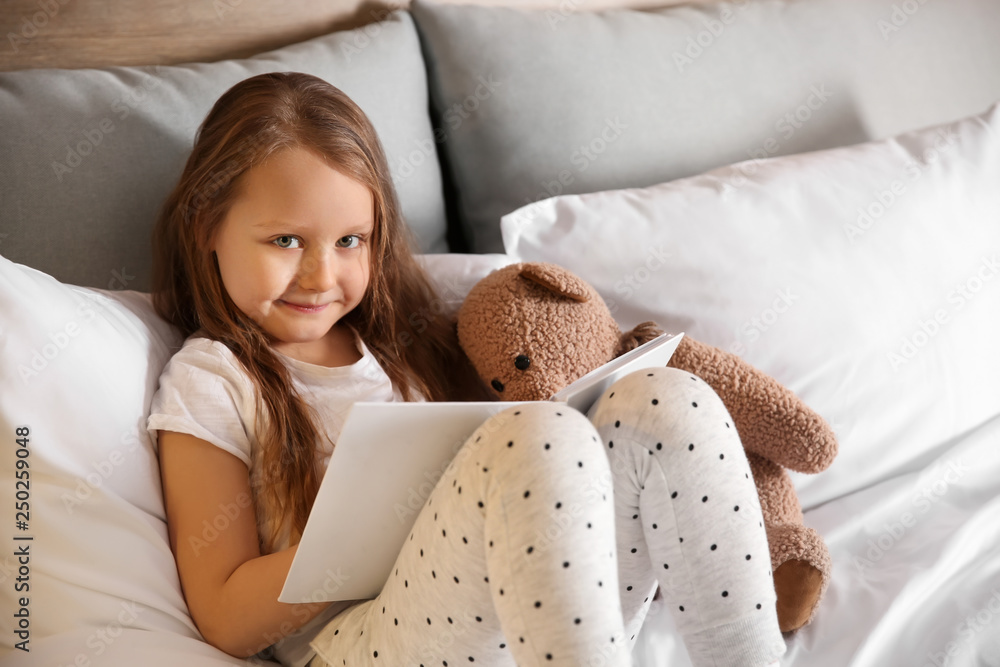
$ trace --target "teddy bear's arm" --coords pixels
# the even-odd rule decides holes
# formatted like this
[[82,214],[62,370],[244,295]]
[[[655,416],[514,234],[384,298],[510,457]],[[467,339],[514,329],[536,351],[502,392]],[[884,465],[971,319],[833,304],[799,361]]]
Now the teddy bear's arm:
[[829,424],[792,392],[774,379],[732,354],[685,336],[667,365],[691,372],[700,377],[716,391],[729,411],[746,450],[760,455],[790,469],[807,473],[815,473],[829,467],[837,452],[837,442]]

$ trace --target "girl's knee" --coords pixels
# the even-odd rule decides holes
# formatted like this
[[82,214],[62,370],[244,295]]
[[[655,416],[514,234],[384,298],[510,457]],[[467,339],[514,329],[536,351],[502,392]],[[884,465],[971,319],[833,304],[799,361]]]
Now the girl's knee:
[[627,427],[660,432],[687,433],[694,431],[725,433],[735,436],[735,428],[727,409],[713,389],[696,375],[675,368],[663,367],[636,371],[618,380],[605,391],[587,414],[598,429]]
[[562,403],[540,401],[513,405],[499,412],[488,419],[476,430],[476,435],[488,436],[494,439],[501,439],[510,435],[524,433],[550,433],[557,436],[562,435],[575,436],[580,434],[589,435],[594,428],[587,418],[578,411]]
[[699,377],[689,372],[669,367],[636,370],[619,379],[606,390],[590,410],[592,414],[599,410],[617,407],[619,409],[625,404],[640,407],[650,406],[663,410],[673,410],[689,407],[722,407],[721,400],[712,388]]
[[533,402],[510,406],[485,421],[472,436],[467,444],[474,449],[486,448],[488,459],[500,456],[509,461],[517,460],[528,465],[540,452],[556,453],[562,450],[572,450],[575,455],[587,455],[587,451],[601,452],[600,438],[594,426],[586,416],[564,404],[552,402]]

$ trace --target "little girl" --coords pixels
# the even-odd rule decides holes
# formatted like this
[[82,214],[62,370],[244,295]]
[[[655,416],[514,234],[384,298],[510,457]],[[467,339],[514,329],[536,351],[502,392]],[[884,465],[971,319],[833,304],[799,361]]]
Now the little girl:
[[666,367],[632,374],[608,389],[586,417],[564,405],[540,402],[508,408],[482,425],[468,440],[435,486],[379,595],[374,600],[290,605],[277,600],[346,412],[354,401],[468,400],[484,398],[459,350],[452,325],[440,318],[419,334],[408,325],[409,315],[429,307],[435,295],[414,259],[381,146],[368,118],[342,91],[311,75],[288,73],[255,76],[234,86],[219,99],[200,128],[193,151],[154,231],[154,302],[159,313],[189,336],[162,374],[147,426],[157,437],[170,540],[190,613],[206,640],[234,656],[274,656],[285,665],[593,665],[630,665],[631,650],[658,584],[695,665],[762,665],[773,663],[785,650],[777,623],[769,554],[753,481],[732,420],[714,392],[695,376]]

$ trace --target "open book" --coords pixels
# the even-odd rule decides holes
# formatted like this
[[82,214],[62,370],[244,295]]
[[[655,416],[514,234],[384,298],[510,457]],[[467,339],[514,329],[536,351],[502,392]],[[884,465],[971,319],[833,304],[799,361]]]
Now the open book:
[[[489,417],[517,403],[497,402],[355,403],[349,412],[326,471],[290,570],[278,599],[285,603],[374,598],[380,592],[419,512],[448,465],[471,434]],[[628,373],[645,368],[665,366],[681,340],[683,334],[664,334],[585,375],[550,398],[586,412],[606,388]]]

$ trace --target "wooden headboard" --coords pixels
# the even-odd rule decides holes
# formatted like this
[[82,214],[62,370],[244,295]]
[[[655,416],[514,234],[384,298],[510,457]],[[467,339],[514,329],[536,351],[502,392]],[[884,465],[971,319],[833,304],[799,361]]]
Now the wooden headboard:
[[[118,65],[165,65],[186,62],[209,62],[247,56],[341,29],[355,28],[381,19],[390,11],[408,6],[409,0],[399,4],[374,0],[113,0],[94,2],[83,0],[3,0],[0,16],[0,31],[5,43],[0,49],[0,71],[33,68],[79,68]],[[683,0],[447,0],[470,3],[580,11],[620,7],[644,8],[677,4]]]

